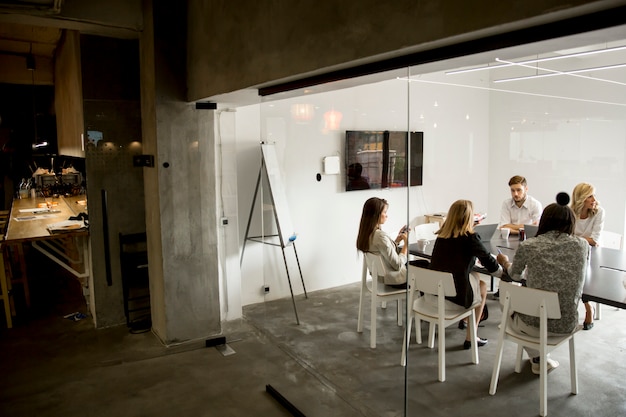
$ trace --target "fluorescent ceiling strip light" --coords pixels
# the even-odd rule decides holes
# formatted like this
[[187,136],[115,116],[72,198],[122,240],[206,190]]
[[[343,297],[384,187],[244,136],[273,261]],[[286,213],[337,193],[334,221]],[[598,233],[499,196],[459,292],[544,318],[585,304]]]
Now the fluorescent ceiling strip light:
[[[587,72],[602,70],[621,68],[626,67],[626,64],[618,64],[614,65],[606,66],[601,67],[589,68],[559,72],[555,73],[539,74],[527,76],[514,77],[510,78],[494,80],[494,83],[523,80],[538,78],[550,77],[560,75],[566,75]],[[618,82],[607,80],[601,79],[597,79],[597,80],[622,84]]]
[[[626,83],[587,76],[577,74],[575,71],[567,72],[560,71],[534,66],[527,65],[519,63],[515,63],[503,60],[496,58],[497,61],[512,65],[519,66],[532,69],[537,70],[545,71],[551,73],[550,75],[568,75],[574,77],[592,80],[610,83],[620,85],[626,86]],[[537,75],[527,76],[523,79],[529,79],[542,77],[547,74],[535,74]],[[502,80],[494,80],[494,83],[509,81],[514,81],[517,79],[506,79]]]
[[513,90],[499,89],[488,87],[473,86],[460,84],[425,80],[403,77],[396,77],[397,80],[412,82],[416,82],[439,85],[469,88],[473,89],[490,91],[514,94],[524,95],[548,98],[566,100],[599,104],[603,104],[624,107],[626,107],[626,103],[609,102],[596,100],[585,99],[562,96],[524,92]]
[[[514,65],[518,65],[551,61],[569,58],[598,54],[608,52],[614,52],[626,49],[626,45],[618,47],[575,53],[550,57],[540,58],[512,63],[514,62],[500,65],[490,65],[466,69],[456,70],[445,72],[446,75],[449,75],[491,69],[496,69],[508,67]],[[502,61],[496,58],[496,61],[503,62],[507,61]]]

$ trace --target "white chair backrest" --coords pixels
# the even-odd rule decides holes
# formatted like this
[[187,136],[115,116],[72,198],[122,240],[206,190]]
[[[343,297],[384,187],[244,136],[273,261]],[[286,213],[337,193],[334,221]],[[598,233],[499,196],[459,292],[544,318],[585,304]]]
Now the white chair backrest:
[[617,233],[603,230],[600,236],[600,243],[599,241],[600,246],[608,248],[622,250],[622,235]]
[[500,297],[504,305],[509,297],[510,307],[509,312],[516,311],[531,316],[540,317],[540,313],[543,305],[547,314],[547,318],[552,319],[560,319],[561,315],[559,301],[557,293],[543,290],[525,287],[506,282],[500,282]]
[[409,273],[415,286],[415,290],[434,295],[438,295],[438,290],[439,282],[443,283],[442,284],[445,296],[456,296],[456,291],[453,278],[451,273],[432,270],[411,265],[409,265]]
[[436,239],[435,233],[440,227],[439,223],[423,223],[425,224],[420,224],[415,227],[416,240],[423,239],[433,240]]
[[373,278],[376,277],[384,277],[386,272],[385,268],[380,255],[368,252],[364,253],[366,266]]

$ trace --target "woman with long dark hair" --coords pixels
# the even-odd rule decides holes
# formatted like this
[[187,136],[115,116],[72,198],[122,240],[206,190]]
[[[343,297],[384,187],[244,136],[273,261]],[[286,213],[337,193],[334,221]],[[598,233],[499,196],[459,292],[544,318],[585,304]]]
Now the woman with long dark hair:
[[[408,243],[408,231],[404,226],[399,232],[395,239],[382,230],[382,225],[387,221],[387,211],[389,206],[388,202],[384,199],[373,197],[366,201],[363,207],[359,230],[356,243],[357,249],[363,252],[370,252],[380,255],[386,270],[386,274],[384,277],[384,284],[393,286],[406,288],[407,273],[406,270]],[[402,241],[404,244],[399,246]]]

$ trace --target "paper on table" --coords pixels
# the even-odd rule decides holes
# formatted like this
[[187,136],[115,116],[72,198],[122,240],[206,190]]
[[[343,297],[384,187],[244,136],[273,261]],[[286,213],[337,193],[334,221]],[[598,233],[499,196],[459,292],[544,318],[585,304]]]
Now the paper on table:
[[40,220],[50,218],[57,218],[60,216],[53,214],[38,214],[40,215],[36,215],[17,217],[14,219],[17,221],[23,221]]
[[49,224],[47,227],[50,233],[56,233],[69,232],[78,230],[82,229],[86,229],[86,226],[83,220],[67,220],[63,221]]
[[33,208],[29,209],[20,209],[19,212],[22,213],[45,214],[48,213],[60,213],[60,210],[54,210],[46,208]]

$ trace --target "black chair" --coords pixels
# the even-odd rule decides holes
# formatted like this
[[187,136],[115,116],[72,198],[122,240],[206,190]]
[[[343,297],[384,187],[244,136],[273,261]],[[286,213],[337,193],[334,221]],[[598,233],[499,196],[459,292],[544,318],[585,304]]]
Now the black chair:
[[141,233],[125,234],[119,233],[120,259],[123,292],[124,310],[128,326],[132,329],[149,329],[151,326],[151,309],[150,302],[148,261],[146,233]]

